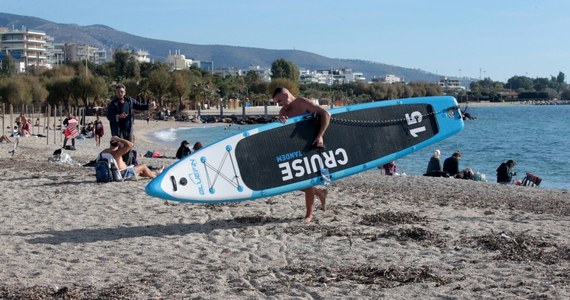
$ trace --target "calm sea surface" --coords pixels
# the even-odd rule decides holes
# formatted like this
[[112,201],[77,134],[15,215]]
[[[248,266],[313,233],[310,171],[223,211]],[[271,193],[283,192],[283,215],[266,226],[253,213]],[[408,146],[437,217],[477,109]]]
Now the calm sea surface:
[[[541,188],[570,189],[570,160],[568,156],[570,148],[570,134],[569,130],[570,104],[562,106],[512,106],[490,107],[468,107],[467,111],[478,120],[466,121],[464,130],[458,134],[436,144],[417,151],[398,160],[398,172],[410,175],[420,175],[424,173],[430,157],[437,148],[442,152],[442,161],[456,150],[462,151],[461,168],[471,167],[474,171],[485,174],[489,182],[496,182],[496,168],[503,162],[512,158],[518,162],[514,169],[517,173],[517,178],[521,180],[527,171],[542,178]],[[253,127],[255,125],[233,125],[218,124],[199,127],[185,127],[157,132],[152,137],[173,146],[173,155],[182,141],[186,139],[192,144],[197,140],[207,145]]]

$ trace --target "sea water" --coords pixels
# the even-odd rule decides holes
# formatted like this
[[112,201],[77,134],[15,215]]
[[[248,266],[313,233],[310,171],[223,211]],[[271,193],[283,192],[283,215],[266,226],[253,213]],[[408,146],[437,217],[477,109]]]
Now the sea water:
[[[537,175],[543,179],[540,186],[544,188],[553,188],[570,190],[570,160],[568,154],[570,147],[570,136],[569,129],[570,105],[552,106],[538,106],[511,105],[494,107],[467,107],[467,112],[478,119],[465,121],[465,126],[463,131],[438,143],[419,150],[396,161],[398,172],[410,175],[422,175],[425,171],[430,157],[437,148],[441,151],[441,162],[458,149],[461,153],[460,169],[469,167],[475,171],[485,174],[488,182],[496,182],[496,169],[503,162],[512,159],[518,161],[514,169],[517,173],[516,178],[522,180],[527,172]],[[192,144],[199,140],[204,146],[260,125],[209,124],[204,126],[182,127],[154,133],[154,138],[171,145],[174,153],[182,140],[188,140]]]

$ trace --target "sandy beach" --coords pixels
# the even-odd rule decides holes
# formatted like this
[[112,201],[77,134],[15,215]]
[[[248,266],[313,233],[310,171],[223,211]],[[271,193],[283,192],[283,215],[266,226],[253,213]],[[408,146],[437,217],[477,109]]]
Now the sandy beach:
[[[14,156],[8,153],[14,146],[9,143],[0,143],[0,188],[2,208],[0,212],[0,299],[379,299],[570,299],[570,195],[568,191],[502,185],[456,179],[409,176],[386,176],[376,172],[369,172],[336,181],[330,186],[326,212],[317,211],[312,224],[301,223],[305,211],[302,193],[296,192],[258,200],[216,205],[199,205],[168,202],[147,196],[143,190],[148,180],[96,184],[93,168],[82,166],[94,159],[109,141],[111,131],[107,126],[101,147],[96,147],[94,138],[76,142],[77,151],[66,151],[73,163],[54,163],[47,160],[62,145],[61,139],[47,143],[45,137],[22,138]],[[136,150],[141,154],[151,149],[173,157],[176,150],[147,139],[144,135],[156,130],[191,124],[172,121],[147,122],[136,120]],[[171,164],[174,159],[141,157],[138,161],[154,166]]]

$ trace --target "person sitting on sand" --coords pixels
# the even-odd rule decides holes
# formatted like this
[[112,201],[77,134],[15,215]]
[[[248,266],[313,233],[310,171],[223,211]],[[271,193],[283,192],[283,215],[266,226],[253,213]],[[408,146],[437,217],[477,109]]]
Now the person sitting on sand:
[[443,172],[441,163],[440,158],[441,154],[440,150],[435,150],[434,154],[433,155],[430,159],[425,173],[424,176],[441,177],[445,177],[448,175],[444,172]]
[[137,176],[147,178],[154,178],[163,171],[163,167],[162,167],[155,171],[151,170],[144,164],[131,165],[127,166],[123,159],[123,156],[134,148],[134,144],[130,141],[120,138],[116,136],[112,136],[110,140],[110,147],[102,151],[101,153],[111,153],[117,164],[119,170],[124,180],[130,177]]
[[512,170],[516,164],[516,160],[509,160],[505,163],[501,163],[500,166],[496,169],[497,175],[497,183],[504,184],[508,184],[513,183],[513,181],[512,177],[516,175],[516,174],[517,173]]
[[461,154],[459,151],[455,151],[449,158],[445,159],[443,166],[443,171],[446,172],[448,176],[456,177],[460,172],[459,167],[459,162],[461,158]]
[[176,156],[177,159],[181,159],[190,154],[191,153],[191,149],[189,147],[189,142],[185,140],[183,141],[182,141],[180,146],[177,151]]
[[11,134],[11,137],[19,137],[20,135],[20,133],[18,129],[18,126],[14,126]]
[[474,173],[472,169],[470,168],[465,168],[455,176],[456,178],[472,180],[473,178]]
[[24,113],[21,113],[16,119],[17,128],[18,130],[19,136],[24,137],[26,137],[30,135],[30,130],[28,120]]
[[196,142],[193,146],[192,150],[195,151],[199,150],[200,149],[204,147],[202,145],[201,142]]
[[395,162],[396,161],[392,161],[383,165],[382,167],[384,170],[384,174],[387,175],[398,175],[397,172],[397,166]]

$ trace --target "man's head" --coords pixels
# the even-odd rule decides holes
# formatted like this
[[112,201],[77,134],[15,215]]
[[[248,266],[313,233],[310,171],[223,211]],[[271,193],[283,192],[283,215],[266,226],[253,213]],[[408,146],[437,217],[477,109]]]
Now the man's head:
[[459,159],[461,158],[461,153],[459,151],[455,151],[453,154],[453,156]]
[[124,99],[124,98],[126,94],[126,89],[124,85],[122,84],[117,84],[116,87],[116,94],[117,98],[121,100]]
[[290,93],[288,89],[284,87],[276,87],[274,91],[272,97],[272,98],[278,105],[282,106],[288,103],[287,102],[287,101],[289,98]]
[[114,140],[111,140],[110,143],[110,147],[113,148],[119,147],[120,144],[118,144],[120,143]]
[[508,159],[507,164],[510,168],[512,168],[516,165],[516,161],[514,160],[509,160]]

